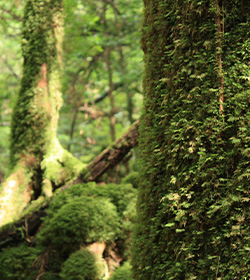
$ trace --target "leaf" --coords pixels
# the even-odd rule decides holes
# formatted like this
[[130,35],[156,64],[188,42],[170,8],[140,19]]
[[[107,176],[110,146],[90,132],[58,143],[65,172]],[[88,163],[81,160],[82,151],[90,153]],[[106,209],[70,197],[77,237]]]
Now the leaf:
[[185,231],[185,229],[176,229],[176,233],[180,233]]
[[241,142],[241,140],[237,138],[233,137],[231,138],[230,139],[233,144],[237,144]]
[[171,227],[175,226],[175,223],[169,223],[165,224],[165,227]]

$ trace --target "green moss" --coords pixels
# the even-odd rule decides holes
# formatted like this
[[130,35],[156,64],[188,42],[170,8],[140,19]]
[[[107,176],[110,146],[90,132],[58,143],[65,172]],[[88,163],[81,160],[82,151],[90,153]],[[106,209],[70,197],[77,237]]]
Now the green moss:
[[95,254],[85,249],[82,249],[74,253],[67,259],[63,265],[62,270],[60,275],[63,280],[97,280],[102,279],[102,277],[104,273],[104,266]]
[[48,179],[44,179],[42,183],[42,191],[41,193],[43,197],[51,197],[53,193],[53,187],[51,181]]
[[[249,19],[250,5],[244,5],[245,1],[184,1],[144,0],[145,8],[142,35],[142,47],[145,54],[144,103],[143,114],[141,118],[139,138],[140,160],[139,167],[140,179],[138,209],[138,223],[135,236],[133,265],[137,280],[184,279],[242,279],[247,278],[249,259],[247,250],[250,236],[248,203],[245,198],[249,196],[249,172],[247,168],[249,161],[249,128],[249,112],[248,108],[249,98],[249,57],[250,24]],[[222,111],[219,100],[222,90],[224,96]],[[219,32],[220,26],[214,23],[218,20],[223,24],[223,32]],[[218,56],[223,62],[219,63]]]
[[38,209],[40,209],[48,203],[49,199],[49,197],[40,196],[37,200],[34,200],[29,203],[28,207],[23,210],[21,214],[21,217],[29,216],[30,215],[35,214],[33,213],[40,210]]
[[125,263],[121,266],[116,269],[116,270],[112,275],[110,279],[111,280],[133,280],[134,278],[132,276],[132,270],[131,265],[127,262]]
[[[44,1],[27,1],[25,8],[22,35],[22,49],[24,61],[23,68],[23,75],[18,100],[13,112],[11,128],[11,162],[13,166],[25,153],[32,154],[38,163],[41,159],[46,150],[47,139],[51,134],[55,135],[58,118],[58,112],[60,108],[60,101],[55,101],[60,99],[60,79],[58,75],[60,61],[59,45],[62,39],[62,34],[57,30],[62,29],[63,20],[62,17],[62,0],[52,1]],[[44,84],[39,86],[38,82],[42,79]],[[42,65],[45,68],[42,74]],[[54,31],[56,26],[57,32]],[[57,85],[55,91],[55,83]]]
[[43,227],[37,237],[37,243],[43,245],[50,245],[63,255],[67,256],[70,253],[80,248],[81,245],[98,241],[108,242],[113,242],[120,230],[120,219],[117,214],[116,207],[105,198],[81,197],[69,201],[57,211],[53,217],[46,217]]
[[0,253],[0,279],[9,280],[32,280],[36,278],[37,272],[40,268],[36,266],[36,259],[39,255],[40,251],[34,248],[29,247],[25,245],[20,245],[19,247],[15,247],[6,249]]
[[47,150],[45,155],[41,163],[41,166],[44,172],[43,176],[45,181],[48,180],[53,182],[57,185],[61,185],[70,180],[72,180],[77,177],[80,173],[85,167],[86,165],[84,164],[63,148],[60,144],[57,138],[52,138],[49,145],[47,146]]
[[77,198],[82,197],[83,200],[85,196],[97,197],[101,197],[109,199],[117,208],[118,213],[122,218],[123,213],[126,209],[129,202],[135,198],[137,194],[137,190],[135,190],[132,186],[128,184],[124,184],[116,185],[117,184],[98,185],[95,183],[90,183],[86,184],[81,184],[72,186],[68,189],[60,193],[53,199],[47,212],[48,217],[53,217],[54,213],[55,213],[66,203]]
[[124,245],[123,252],[123,256],[125,260],[130,259],[132,255],[132,251],[133,247],[132,242],[132,235],[134,231],[137,215],[136,207],[137,197],[134,197],[128,204],[126,209],[123,213],[122,228],[122,233],[121,238],[123,241],[123,247]]

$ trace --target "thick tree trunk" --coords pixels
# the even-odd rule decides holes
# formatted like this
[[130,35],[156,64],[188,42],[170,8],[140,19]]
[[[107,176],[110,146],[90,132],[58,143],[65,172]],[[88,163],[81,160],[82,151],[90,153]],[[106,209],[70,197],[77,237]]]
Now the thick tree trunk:
[[28,0],[25,7],[22,36],[22,49],[24,61],[23,66],[23,74],[20,91],[18,97],[17,103],[14,109],[11,126],[11,150],[10,154],[13,173],[3,184],[1,188],[0,195],[1,206],[0,211],[0,225],[7,223],[18,217],[27,202],[41,195],[52,195],[52,185],[61,185],[70,178],[75,177],[84,166],[69,153],[61,147],[57,139],[56,133],[59,115],[59,111],[62,101],[60,89],[61,87],[60,78],[61,80],[63,25],[63,0],[40,0],[38,1]]
[[[116,166],[126,155],[130,150],[138,144],[138,131],[139,121],[136,121],[125,134],[112,144],[106,149],[89,164],[85,170],[84,174],[79,176],[76,180],[65,186],[60,189],[63,191],[66,189],[71,187],[73,184],[86,182],[95,181],[110,168]],[[46,210],[49,206],[51,200],[49,200],[38,210],[27,216],[19,220],[13,224],[5,228],[6,229],[2,228],[0,232],[0,249],[7,247],[7,246],[17,244],[21,242],[25,239],[29,242],[33,242],[31,236],[34,236],[40,226],[42,222],[42,218],[46,215]]]
[[250,235],[249,220],[249,130],[249,59],[250,1],[208,1],[144,0],[145,5],[142,38],[142,45],[145,55],[144,107],[141,119],[139,144],[140,156],[140,181],[138,205],[138,223],[133,247],[134,253],[133,260],[134,278],[138,280],[187,279],[241,279],[248,278],[249,270],[249,239]]

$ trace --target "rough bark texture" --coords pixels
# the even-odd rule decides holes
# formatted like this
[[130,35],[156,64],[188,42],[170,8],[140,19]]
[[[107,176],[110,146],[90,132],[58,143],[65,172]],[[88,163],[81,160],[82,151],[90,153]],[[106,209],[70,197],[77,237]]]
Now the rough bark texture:
[[249,27],[250,1],[206,1],[144,0],[145,8],[142,35],[142,47],[145,54],[144,105],[139,131],[140,169],[140,181],[138,207],[138,223],[134,243],[134,254],[132,262],[135,280],[186,279],[241,279],[248,278],[250,225],[249,220],[249,172],[247,167],[249,163],[249,87],[249,68],[250,54]]

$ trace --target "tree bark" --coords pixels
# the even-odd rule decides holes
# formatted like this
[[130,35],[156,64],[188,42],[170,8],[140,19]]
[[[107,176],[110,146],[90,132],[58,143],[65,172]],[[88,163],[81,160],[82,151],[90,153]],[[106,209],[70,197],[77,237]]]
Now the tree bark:
[[144,17],[142,29],[142,47],[144,51],[145,70],[144,81],[144,103],[140,126],[139,151],[140,157],[139,172],[140,180],[137,207],[137,223],[134,236],[132,265],[135,279],[139,280],[152,279],[156,280],[169,279],[248,279],[249,253],[246,248],[249,241],[249,176],[249,131],[249,79],[249,51],[250,5],[243,1],[222,0],[206,1],[145,0]]

